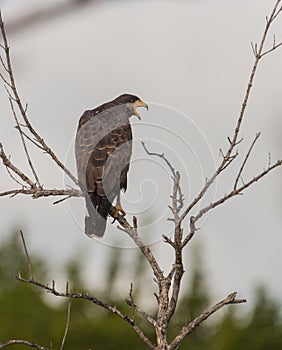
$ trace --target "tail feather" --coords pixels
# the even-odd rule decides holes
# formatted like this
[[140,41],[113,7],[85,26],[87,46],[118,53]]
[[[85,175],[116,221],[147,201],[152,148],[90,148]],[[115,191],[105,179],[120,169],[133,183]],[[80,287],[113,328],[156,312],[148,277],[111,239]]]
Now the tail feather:
[[102,196],[98,198],[94,194],[90,194],[86,196],[86,204],[88,211],[89,216],[85,216],[85,233],[90,237],[96,236],[101,237],[103,236],[106,229],[107,219],[111,205],[111,204],[107,198]]

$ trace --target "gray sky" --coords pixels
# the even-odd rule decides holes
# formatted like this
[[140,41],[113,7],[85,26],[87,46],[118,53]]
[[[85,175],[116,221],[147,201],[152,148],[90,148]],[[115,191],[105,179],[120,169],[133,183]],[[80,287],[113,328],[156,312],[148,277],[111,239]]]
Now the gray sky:
[[[182,174],[183,186],[188,199],[197,194],[205,178],[211,174],[215,162],[219,161],[219,148],[227,147],[227,137],[232,133],[244,94],[253,59],[250,42],[258,42],[273,2],[249,0],[239,1],[202,0],[198,1],[124,1],[94,3],[77,11],[11,35],[10,42],[17,83],[24,101],[28,102],[30,118],[34,126],[58,155],[75,173],[73,143],[78,120],[84,110],[92,108],[125,92],[135,93],[151,105],[149,112],[142,111],[142,122],[132,119],[135,137],[133,163],[129,177],[129,189],[124,200],[128,214],[136,212],[143,228],[142,234],[148,243],[157,242],[162,233],[169,233],[171,226],[167,223],[170,186],[169,174],[162,164],[146,156],[140,144],[143,139],[153,151],[164,151]],[[281,211],[282,205],[281,170],[277,170],[241,196],[214,211],[205,221],[195,240],[201,242],[203,259],[209,276],[211,289],[216,299],[235,290],[243,297],[250,299],[254,285],[263,282],[273,294],[280,297],[282,292],[281,270],[282,262]],[[1,198],[2,217],[0,235],[7,236],[14,227],[24,228],[31,250],[45,254],[50,263],[55,264],[81,252],[87,256],[86,274],[91,273],[93,284],[102,282],[101,272],[105,259],[113,252],[112,246],[133,247],[126,237],[109,224],[105,239],[100,241],[87,238],[83,232],[84,200],[73,199],[58,206],[52,206],[53,199],[34,200],[20,196],[12,199]],[[262,130],[262,135],[244,176],[247,180],[267,166],[269,151],[275,161],[281,154],[281,87],[282,71],[281,50],[266,57],[260,66],[242,130],[244,141],[240,146],[243,155],[256,133]],[[26,167],[12,119],[5,93],[1,86],[1,121],[0,140],[16,164]],[[34,161],[46,188],[61,187],[69,183],[47,157],[35,150]],[[225,173],[202,205],[231,189],[236,167]],[[158,242],[153,246],[165,269],[168,265],[168,249]],[[13,187],[3,167],[1,173],[1,190]],[[135,249],[123,249],[125,266],[136,254]],[[282,39],[281,19],[272,28],[278,38]],[[5,21],[9,23],[4,4],[2,9]],[[128,286],[132,277],[125,270]],[[191,255],[191,247],[186,250],[187,260]],[[19,12],[23,5],[18,0]]]

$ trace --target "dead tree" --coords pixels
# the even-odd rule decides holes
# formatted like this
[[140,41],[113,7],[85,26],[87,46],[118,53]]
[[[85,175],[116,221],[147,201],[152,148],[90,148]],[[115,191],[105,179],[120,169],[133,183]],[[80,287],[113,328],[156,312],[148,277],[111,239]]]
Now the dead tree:
[[[185,248],[196,234],[198,221],[209,212],[234,197],[242,195],[246,190],[275,169],[282,165],[281,158],[275,162],[269,162],[268,167],[248,180],[243,182],[242,175],[261,133],[256,134],[244,157],[242,162],[238,167],[237,174],[230,187],[230,191],[223,196],[215,199],[208,205],[201,208],[195,215],[191,215],[192,210],[205,197],[207,192],[214,183],[237,158],[239,153],[237,147],[242,140],[240,136],[242,127],[242,122],[246,114],[246,109],[259,63],[266,56],[281,46],[282,42],[276,42],[275,35],[271,47],[266,47],[265,43],[273,23],[282,12],[282,0],[277,0],[270,15],[266,19],[265,27],[260,42],[252,45],[254,57],[254,62],[233,134],[228,137],[228,146],[220,151],[221,159],[214,172],[208,178],[196,197],[190,203],[186,203],[181,189],[181,175],[172,165],[165,155],[152,152],[143,144],[145,150],[149,156],[160,157],[170,169],[172,177],[172,190],[170,207],[174,229],[171,237],[163,236],[163,242],[171,247],[174,253],[174,260],[169,271],[166,275],[162,269],[149,246],[144,244],[138,232],[138,218],[133,216],[132,223],[120,215],[117,220],[119,229],[125,232],[134,242],[141,252],[148,263],[158,287],[156,298],[156,316],[152,316],[133,302],[132,297],[125,301],[131,308],[154,327],[155,333],[155,341],[150,340],[134,319],[115,307],[87,293],[73,293],[67,284],[65,291],[58,291],[53,280],[51,285],[37,281],[34,275],[23,235],[22,237],[29,270],[29,277],[23,277],[19,274],[16,278],[23,282],[34,285],[56,296],[71,299],[82,299],[101,307],[115,314],[133,328],[143,342],[152,350],[171,350],[178,349],[186,336],[214,313],[225,306],[231,304],[245,303],[246,299],[237,299],[236,292],[229,295],[188,323],[183,322],[183,326],[176,337],[169,342],[167,337],[170,321],[176,310],[178,302],[182,279],[184,274],[183,253]],[[30,195],[35,199],[48,196],[63,196],[63,199],[82,196],[80,189],[55,189],[44,188],[40,181],[40,177],[32,160],[29,151],[29,147],[36,147],[52,158],[55,166],[60,168],[72,181],[74,185],[78,184],[77,179],[59,159],[40,134],[32,125],[27,113],[27,105],[23,104],[18,91],[12,66],[9,46],[2,17],[0,17],[0,24],[2,36],[2,50],[1,59],[2,69],[1,78],[7,92],[11,109],[30,170],[30,175],[26,173],[15,165],[0,143],[0,157],[8,174],[15,182],[16,188],[7,190],[1,193],[0,196]],[[0,344],[0,349],[12,344],[23,344],[34,348],[46,350],[45,347],[23,340],[11,340],[5,343]],[[68,321],[64,338],[67,333]],[[63,340],[61,350],[64,344]]]

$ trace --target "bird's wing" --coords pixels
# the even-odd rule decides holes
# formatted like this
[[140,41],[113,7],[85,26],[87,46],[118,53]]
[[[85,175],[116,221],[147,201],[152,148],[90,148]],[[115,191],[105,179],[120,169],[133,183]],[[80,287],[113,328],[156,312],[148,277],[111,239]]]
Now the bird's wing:
[[100,196],[107,196],[111,202],[119,192],[122,186],[126,188],[126,176],[129,166],[129,162],[131,154],[131,143],[132,139],[131,128],[129,124],[121,125],[120,118],[122,110],[114,108],[100,113],[95,116],[89,117],[90,111],[84,113],[80,120],[80,124],[78,130],[76,138],[76,156],[78,176],[81,188],[88,192],[95,192]]
[[103,184],[103,189],[105,193],[110,200],[118,194],[122,188],[126,188],[127,173],[129,168],[129,164],[131,155],[132,145],[132,139],[131,128],[129,124],[128,124],[111,131],[111,146],[108,150],[108,156],[104,167]]

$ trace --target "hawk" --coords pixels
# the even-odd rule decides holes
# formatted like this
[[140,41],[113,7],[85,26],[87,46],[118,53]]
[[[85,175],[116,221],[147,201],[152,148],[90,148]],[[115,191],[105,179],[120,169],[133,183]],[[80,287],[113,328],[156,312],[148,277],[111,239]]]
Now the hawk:
[[89,236],[103,236],[106,228],[106,223],[113,201],[117,198],[114,218],[121,212],[124,216],[125,215],[120,202],[120,190],[127,190],[127,174],[129,169],[132,150],[132,131],[129,119],[135,114],[140,120],[140,116],[137,111],[137,107],[146,107],[148,110],[148,105],[135,95],[123,94],[115,99],[100,106],[92,110],[88,110],[84,112],[79,121],[75,143],[75,149],[76,161],[79,184],[85,198],[88,214],[85,218],[85,233]]

